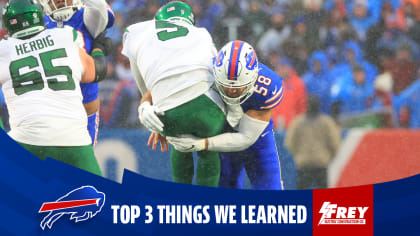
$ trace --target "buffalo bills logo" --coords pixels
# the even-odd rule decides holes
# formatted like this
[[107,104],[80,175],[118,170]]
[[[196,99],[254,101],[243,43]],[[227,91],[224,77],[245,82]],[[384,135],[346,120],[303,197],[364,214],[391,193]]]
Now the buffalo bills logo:
[[249,70],[254,70],[258,63],[257,64],[257,59],[255,51],[254,50],[246,56],[246,68]]
[[219,54],[214,63],[215,63],[216,67],[218,67],[222,66],[224,57],[225,57],[225,55],[222,49]]
[[105,194],[96,190],[93,186],[83,186],[71,191],[65,195],[59,198],[54,202],[44,202],[40,209],[38,213],[49,212],[49,214],[45,216],[41,222],[40,226],[44,230],[46,226],[50,229],[55,222],[62,216],[66,214],[70,214],[70,220],[75,220],[75,222],[80,222],[92,218],[101,211],[105,201]]

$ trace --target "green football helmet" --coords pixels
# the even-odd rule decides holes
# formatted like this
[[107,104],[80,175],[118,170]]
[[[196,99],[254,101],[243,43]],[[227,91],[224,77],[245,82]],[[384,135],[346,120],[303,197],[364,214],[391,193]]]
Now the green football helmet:
[[41,32],[45,29],[44,18],[43,20],[44,15],[42,9],[37,0],[10,0],[3,8],[2,15],[2,24],[8,33],[10,37],[18,38],[22,38],[28,36]]
[[186,3],[178,1],[173,1],[166,4],[159,9],[155,15],[155,19],[158,20],[170,20],[168,21],[177,20],[182,21],[192,25],[194,25],[195,22],[193,12],[191,8]]

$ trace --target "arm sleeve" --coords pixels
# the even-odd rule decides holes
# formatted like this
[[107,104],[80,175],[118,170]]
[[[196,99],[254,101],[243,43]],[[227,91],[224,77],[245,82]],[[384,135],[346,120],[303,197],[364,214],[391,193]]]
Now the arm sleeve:
[[134,77],[139,90],[142,96],[148,91],[144,82],[143,78],[140,73],[137,67],[137,66],[136,62],[130,59],[130,66],[132,73]]
[[144,95],[148,90],[144,82],[144,80],[137,66],[136,56],[132,53],[133,49],[130,45],[130,32],[126,29],[123,35],[122,41],[123,43],[123,47],[121,53],[121,54],[125,56],[129,59],[130,63],[130,68],[134,77],[139,90],[142,96],[144,96]]
[[269,122],[264,121],[252,118],[246,114],[244,114],[240,121],[238,131],[237,133],[225,133],[209,138],[208,139],[208,151],[227,152],[235,152],[244,150],[251,146],[256,141],[267,126]]
[[103,0],[84,0],[85,9],[84,10],[83,20],[86,27],[93,38],[96,38],[101,32],[105,30],[108,23],[108,14],[107,3]]

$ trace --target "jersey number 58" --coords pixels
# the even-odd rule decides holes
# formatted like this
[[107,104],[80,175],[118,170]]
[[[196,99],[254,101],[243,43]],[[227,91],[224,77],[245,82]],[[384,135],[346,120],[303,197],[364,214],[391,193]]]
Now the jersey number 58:
[[263,96],[267,96],[268,92],[268,87],[263,86],[265,85],[267,86],[271,85],[272,80],[268,77],[266,77],[262,75],[260,75],[257,80],[257,82],[255,92],[262,95]]

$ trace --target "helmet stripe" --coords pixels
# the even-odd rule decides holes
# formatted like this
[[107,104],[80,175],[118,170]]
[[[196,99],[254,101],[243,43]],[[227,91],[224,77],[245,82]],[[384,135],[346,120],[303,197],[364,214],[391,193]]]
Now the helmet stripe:
[[254,49],[253,51],[253,57],[249,65],[250,68],[252,68],[256,60],[256,53]]
[[230,80],[236,80],[237,77],[238,63],[239,56],[241,52],[242,47],[244,43],[245,42],[237,40],[231,43],[233,44],[232,46],[229,64],[228,75],[229,75],[228,78]]

